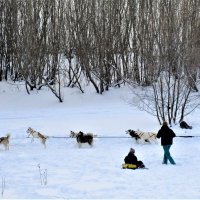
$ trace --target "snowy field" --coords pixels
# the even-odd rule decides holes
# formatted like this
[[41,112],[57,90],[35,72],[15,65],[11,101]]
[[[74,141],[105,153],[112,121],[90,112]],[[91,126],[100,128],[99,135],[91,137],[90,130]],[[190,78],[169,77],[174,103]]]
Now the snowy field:
[[[0,172],[0,198],[7,199],[124,199],[200,199],[200,188],[199,184],[200,172],[200,137],[184,138],[178,137],[174,139],[174,144],[171,149],[171,153],[177,165],[162,165],[163,151],[159,140],[158,144],[137,144],[133,139],[128,137],[124,132],[128,129],[157,132],[160,126],[155,118],[144,112],[140,111],[133,107],[128,102],[132,95],[129,89],[125,87],[120,89],[115,88],[102,95],[96,94],[94,90],[88,88],[83,95],[76,89],[71,89],[67,88],[63,89],[64,97],[64,103],[59,103],[52,93],[44,90],[27,95],[24,86],[10,85],[1,82],[0,87],[0,137],[5,136],[7,132],[11,134],[10,145],[10,150],[6,151],[0,145],[0,155],[1,159]],[[130,147],[135,148],[137,157],[144,162],[148,170],[133,170],[121,169],[121,165],[125,157],[129,151]],[[172,127],[177,136],[186,135],[191,135],[200,136],[200,118],[199,109],[185,119],[194,129],[185,131],[177,126]],[[70,130],[76,131],[91,132],[97,134],[100,138],[95,138],[93,148],[85,144],[80,149],[74,138],[68,138]],[[30,127],[50,137],[47,142],[46,150],[36,138],[32,143],[31,138],[27,138],[26,130]],[[105,138],[111,136],[120,138]]]

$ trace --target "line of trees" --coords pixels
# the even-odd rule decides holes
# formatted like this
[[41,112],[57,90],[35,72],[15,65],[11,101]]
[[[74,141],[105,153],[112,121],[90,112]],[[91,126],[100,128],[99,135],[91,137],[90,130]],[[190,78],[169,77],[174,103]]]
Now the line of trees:
[[[183,102],[179,102],[180,92],[177,92],[180,83],[186,93],[198,92],[197,82],[199,78],[200,48],[200,0],[195,0],[53,0],[0,0],[0,80],[25,81],[26,88],[28,93],[34,89],[40,89],[45,86],[50,88],[59,100],[63,101],[61,86],[77,87],[83,92],[83,81],[92,84],[97,93],[101,94],[111,87],[127,83],[133,86],[138,85],[145,87],[153,86],[156,115],[160,122],[166,119],[165,104],[166,100],[162,95],[164,85],[168,86],[167,99],[167,113],[169,121],[176,121],[177,115],[171,108],[178,109],[178,104],[187,103],[189,95],[185,95]],[[181,105],[179,109],[183,110],[180,119],[184,117],[184,109]],[[175,95],[173,101],[170,99]]]

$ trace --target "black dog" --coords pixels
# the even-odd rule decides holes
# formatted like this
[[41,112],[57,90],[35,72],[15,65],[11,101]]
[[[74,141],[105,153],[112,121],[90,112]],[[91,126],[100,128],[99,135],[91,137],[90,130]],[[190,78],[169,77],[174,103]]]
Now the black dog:
[[84,134],[84,133],[80,131],[77,135],[76,137],[77,141],[79,144],[82,143],[89,143],[87,144],[92,145],[93,141],[93,136],[90,134]]
[[126,131],[126,134],[128,134],[132,137],[136,139],[136,141],[139,139],[141,139],[139,135],[133,130],[130,130],[130,129]]
[[180,127],[183,129],[192,129],[192,126],[189,126],[185,121],[181,121],[180,123]]

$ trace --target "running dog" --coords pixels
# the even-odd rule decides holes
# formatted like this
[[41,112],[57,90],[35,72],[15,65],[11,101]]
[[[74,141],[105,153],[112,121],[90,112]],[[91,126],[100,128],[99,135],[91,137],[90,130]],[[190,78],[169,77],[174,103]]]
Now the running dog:
[[94,135],[91,133],[84,134],[84,133],[80,131],[81,132],[75,133],[77,132],[70,131],[70,137],[72,138],[76,138],[77,142],[80,148],[82,143],[88,143],[91,147],[93,143],[93,141]]
[[88,143],[91,147],[93,143],[93,136],[90,134],[84,134],[84,133],[80,131],[76,137],[77,141],[78,145],[79,143],[79,147],[80,147],[82,143]]
[[27,129],[27,133],[29,133],[28,138],[31,134],[32,138],[32,142],[34,139],[35,138],[41,139],[40,140],[46,149],[46,141],[48,137],[49,136],[46,136],[42,134],[41,133],[34,130],[30,127]]
[[135,138],[138,143],[142,142],[143,143],[147,143],[145,142],[152,143],[158,143],[157,140],[157,134],[152,132],[144,132],[139,130],[135,131],[133,130],[129,130],[125,132],[129,134],[130,134],[131,137]]
[[8,134],[4,137],[0,137],[0,144],[4,145],[5,150],[9,150],[9,146],[10,134]]

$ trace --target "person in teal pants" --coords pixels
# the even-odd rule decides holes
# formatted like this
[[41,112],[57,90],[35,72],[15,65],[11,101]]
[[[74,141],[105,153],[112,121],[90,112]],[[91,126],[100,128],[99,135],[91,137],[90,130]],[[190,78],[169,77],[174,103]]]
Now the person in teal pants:
[[161,144],[163,147],[164,153],[163,164],[167,164],[169,159],[169,162],[174,165],[176,164],[170,153],[170,149],[173,143],[173,138],[176,137],[175,132],[174,134],[173,130],[168,127],[168,123],[167,122],[163,122],[163,124],[160,130],[158,131],[157,138],[161,138]]

